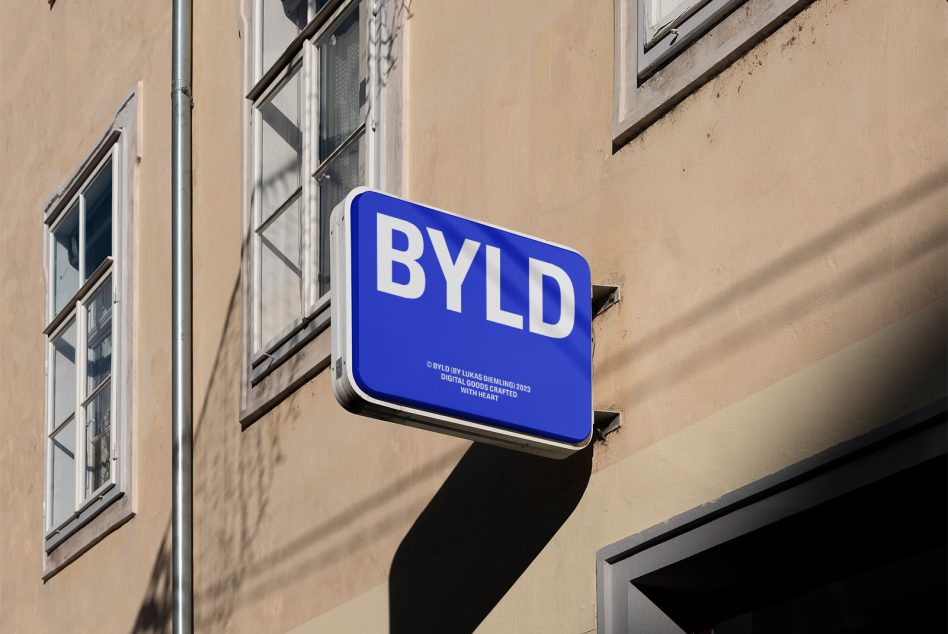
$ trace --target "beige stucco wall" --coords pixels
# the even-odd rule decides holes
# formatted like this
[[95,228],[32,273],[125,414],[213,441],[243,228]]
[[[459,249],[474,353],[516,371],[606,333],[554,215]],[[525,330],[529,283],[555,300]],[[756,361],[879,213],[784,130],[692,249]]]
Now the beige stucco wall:
[[[587,632],[595,628],[595,550],[945,395],[946,309],[946,25],[944,3],[819,0],[614,155],[612,151],[612,0],[410,1],[404,59],[406,196],[573,246],[588,256],[596,282],[621,284],[623,301],[595,322],[595,406],[622,411],[623,429],[562,469],[429,433],[348,415],[334,403],[325,371],[243,433],[238,422],[240,361],[241,22],[236,1],[195,2],[194,139],[195,619],[199,631],[369,632],[414,625],[388,603],[392,594],[423,603],[406,584],[413,570],[444,570],[406,547],[431,534],[433,551],[469,566],[437,582],[462,585],[474,567],[504,566],[483,536],[512,518],[511,534],[537,550],[484,611],[483,632]],[[16,631],[65,631],[77,623],[95,623],[97,631],[127,632],[146,609],[166,628],[169,495],[169,51],[168,12],[162,4],[59,0],[50,11],[45,2],[7,3],[0,9],[0,189],[2,284],[0,392],[3,473],[0,477],[0,617]],[[40,580],[43,299],[39,207],[73,168],[137,80],[143,81],[143,144],[139,183],[135,412],[138,515],[44,585]],[[523,526],[552,509],[562,513],[537,546]],[[518,509],[492,505],[510,489],[527,493]],[[565,489],[509,480],[534,472]]]
[[[48,1],[5,2],[0,5],[0,149],[0,286],[4,305],[0,312],[0,572],[0,630],[10,632],[131,631],[136,623],[145,626],[163,607],[164,563],[168,556],[170,453],[170,139],[170,4],[116,0],[62,0],[50,7]],[[66,182],[109,125],[118,108],[140,81],[140,159],[136,181],[134,309],[137,336],[131,353],[134,360],[135,517],[43,584],[43,437],[45,316],[42,223],[43,204]]]

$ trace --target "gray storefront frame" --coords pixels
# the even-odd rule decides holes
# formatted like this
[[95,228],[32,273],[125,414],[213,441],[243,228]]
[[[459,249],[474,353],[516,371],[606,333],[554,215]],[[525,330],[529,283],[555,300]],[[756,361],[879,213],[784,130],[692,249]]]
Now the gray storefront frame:
[[872,431],[836,446],[712,501],[599,550],[596,563],[598,634],[646,632],[650,634],[681,633],[682,629],[636,586],[635,582],[651,572],[677,564],[693,556],[893,475],[902,470],[948,454],[948,435],[946,431],[946,400],[942,400]]

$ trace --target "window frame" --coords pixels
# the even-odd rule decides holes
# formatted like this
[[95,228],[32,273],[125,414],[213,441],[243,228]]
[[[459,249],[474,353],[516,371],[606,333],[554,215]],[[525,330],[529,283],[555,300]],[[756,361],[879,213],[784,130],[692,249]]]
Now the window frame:
[[[401,190],[400,124],[401,100],[401,63],[391,65],[391,59],[401,60],[403,8],[392,0],[330,0],[320,7],[309,4],[308,23],[269,68],[262,68],[262,34],[257,26],[262,18],[262,3],[257,0],[242,0],[244,29],[252,36],[245,38],[244,54],[243,145],[243,238],[240,287],[243,300],[242,322],[241,423],[245,428],[329,364],[329,292],[319,293],[319,213],[316,178],[355,143],[359,143],[361,184],[397,192]],[[301,93],[300,126],[302,130],[300,197],[304,219],[301,232],[303,272],[302,316],[259,349],[257,343],[260,316],[257,298],[260,256],[256,231],[264,225],[258,221],[261,202],[258,187],[261,133],[258,107],[288,79],[296,64],[301,64]],[[319,44],[355,7],[359,7],[361,124],[322,161],[318,161]],[[280,212],[275,210],[266,221],[270,221]],[[292,196],[279,207],[287,208]]]
[[808,6],[814,0],[700,0],[649,38],[645,14],[645,0],[614,0],[615,21],[613,125],[613,152],[617,151],[717,74]]
[[[301,294],[301,315],[268,342],[261,341],[261,308],[256,294],[260,288],[261,244],[260,233],[299,199],[302,230],[300,237],[303,252],[307,250],[310,217],[304,219],[303,201],[309,189],[305,183],[307,143],[305,139],[302,108],[300,113],[303,142],[301,150],[300,181],[298,191],[291,194],[288,199],[273,209],[264,219],[260,191],[260,181],[262,177],[262,154],[256,150],[262,143],[261,107],[278,94],[298,70],[300,81],[300,92],[304,93],[304,60],[305,50],[301,49],[253,102],[253,144],[255,149],[253,154],[254,179],[253,218],[251,226],[251,239],[252,258],[254,262],[252,288],[254,292],[253,312],[251,331],[253,356],[252,365],[255,369],[271,355],[278,350],[280,345],[303,326],[307,303],[302,296],[308,296],[307,290],[309,274],[308,267],[302,265]],[[301,254],[301,265],[309,259],[305,254]],[[301,106],[304,99],[301,93],[299,100]],[[306,41],[300,45],[307,46]]]
[[658,28],[655,33],[651,33],[647,17],[649,0],[637,0],[639,15],[638,23],[637,62],[637,76],[640,82],[645,80],[699,37],[747,0],[695,0],[672,19]]
[[[42,500],[43,580],[47,579],[121,525],[134,516],[133,477],[131,343],[133,307],[132,280],[135,167],[140,157],[138,152],[139,84],[121,104],[107,129],[66,182],[44,205],[42,216],[44,277],[46,282],[43,337],[45,374],[43,427],[44,483]],[[85,194],[94,181],[109,164],[111,169],[111,253],[91,272],[85,272]],[[87,445],[84,411],[107,384],[110,391],[110,410],[109,479],[87,494],[85,461]],[[90,391],[86,383],[87,310],[104,284],[111,284],[111,343],[109,375]],[[75,456],[74,507],[71,513],[54,525],[52,515],[52,438],[71,422],[75,424]],[[77,288],[58,312],[55,305],[55,231],[76,206],[79,214],[79,266]],[[69,328],[75,326],[75,410],[57,425],[53,419],[53,342]]]
[[[368,82],[371,71],[366,53],[369,41],[365,0],[331,0],[319,8],[308,2],[308,24],[268,70],[261,67],[262,33],[260,28],[254,29],[254,69],[260,78],[248,95],[252,102],[253,160],[254,192],[250,241],[252,268],[251,366],[250,381],[256,384],[276,366],[286,361],[307,338],[319,333],[317,328],[306,328],[329,306],[329,292],[320,294],[319,245],[320,232],[316,186],[312,183],[318,172],[337,158],[352,141],[360,143],[363,181],[370,181],[369,161],[376,135],[366,135],[366,120],[370,116],[369,91],[360,107],[361,124],[325,161],[319,162],[315,139],[319,123],[317,116],[320,85],[318,47],[352,11],[360,10],[360,78]],[[297,196],[299,200],[301,219],[301,315],[267,341],[262,341],[261,304],[257,295],[260,291],[261,241],[256,235],[292,205]],[[277,94],[298,71],[300,80],[301,167],[299,189],[264,218],[260,180],[262,176],[262,123],[261,106]],[[262,18],[262,0],[257,0],[254,12],[260,25]]]
[[650,9],[658,0],[642,0],[639,4],[644,16],[644,23],[640,22],[645,30],[644,48],[651,48],[655,41],[671,29],[675,27],[685,19],[686,15],[691,13],[710,0],[680,0],[672,13],[670,18],[666,18],[665,22],[653,26],[651,18],[652,9]]

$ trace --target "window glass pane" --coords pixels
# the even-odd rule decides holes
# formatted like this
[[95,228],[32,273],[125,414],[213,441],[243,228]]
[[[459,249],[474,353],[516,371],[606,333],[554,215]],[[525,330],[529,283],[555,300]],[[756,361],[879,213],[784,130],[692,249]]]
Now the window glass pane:
[[261,259],[260,264],[260,343],[265,345],[301,316],[301,245],[300,202],[298,198],[283,211],[259,234]]
[[359,157],[359,146],[363,140],[359,139],[354,142],[332,162],[318,180],[319,184],[319,272],[320,296],[330,291],[329,271],[330,267],[329,221],[332,210],[351,190],[362,182]]
[[74,413],[75,408],[76,388],[75,366],[76,360],[76,326],[73,320],[58,336],[52,340],[53,354],[51,374],[52,378],[52,419],[53,429]]
[[110,160],[95,178],[85,194],[85,267],[84,274],[87,279],[106,258],[111,255],[112,249],[112,164]]
[[111,384],[107,382],[86,406],[86,461],[85,496],[89,495],[110,479],[110,469],[111,423],[110,419],[111,409]]
[[76,507],[75,494],[75,468],[76,425],[74,417],[57,433],[51,437],[50,454],[51,497],[49,501],[49,516],[52,527],[57,525],[74,511]]
[[109,377],[111,371],[112,341],[112,280],[110,276],[94,293],[86,308],[87,345],[86,372],[87,376],[86,395],[90,394],[103,381]]
[[323,39],[319,46],[320,68],[319,161],[323,160],[345,140],[361,124],[360,105],[359,59],[359,14],[357,8],[347,15],[329,37]]
[[279,57],[307,23],[307,0],[262,0],[262,69],[264,73]]
[[300,186],[301,154],[300,109],[300,74],[298,66],[288,81],[266,102],[260,108],[261,132],[261,222],[288,200]]
[[54,314],[59,312],[76,291],[79,285],[79,205],[77,201],[54,230],[53,237],[53,302]]

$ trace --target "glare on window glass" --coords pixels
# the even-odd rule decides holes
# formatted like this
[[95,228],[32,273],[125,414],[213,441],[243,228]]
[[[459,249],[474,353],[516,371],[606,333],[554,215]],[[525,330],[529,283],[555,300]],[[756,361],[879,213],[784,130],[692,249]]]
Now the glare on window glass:
[[66,213],[53,232],[53,310],[54,314],[59,312],[78,289],[79,283],[80,248],[79,205],[78,200]]

